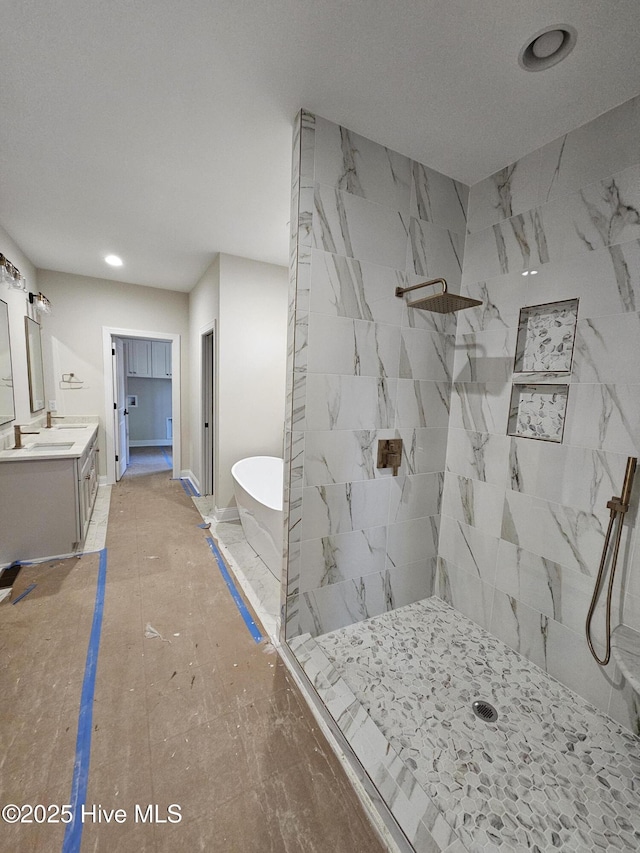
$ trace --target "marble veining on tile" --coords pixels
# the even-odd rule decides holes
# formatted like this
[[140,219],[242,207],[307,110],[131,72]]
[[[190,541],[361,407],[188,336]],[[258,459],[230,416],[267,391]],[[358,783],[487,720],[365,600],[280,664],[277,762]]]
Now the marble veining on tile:
[[[640,846],[640,811],[638,807],[638,780],[640,776],[640,740],[439,599],[433,597],[316,639],[331,663],[460,840],[464,849],[479,853],[559,850],[581,852],[606,850],[636,851]],[[489,724],[475,716],[470,706],[477,698],[492,703],[498,711],[498,721]]]
[[315,176],[318,181],[359,197],[405,211],[409,205],[411,160],[396,152],[318,116],[315,123]]
[[469,193],[469,188],[462,183],[417,162],[412,163],[412,201],[411,214],[424,221],[429,221],[441,227],[461,234],[465,234]]

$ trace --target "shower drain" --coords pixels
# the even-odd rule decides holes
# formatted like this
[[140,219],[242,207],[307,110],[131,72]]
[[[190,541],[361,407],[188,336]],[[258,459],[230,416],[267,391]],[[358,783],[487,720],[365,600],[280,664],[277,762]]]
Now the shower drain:
[[493,722],[497,720],[498,714],[494,706],[487,702],[482,700],[477,700],[472,703],[472,709],[475,715],[486,722]]

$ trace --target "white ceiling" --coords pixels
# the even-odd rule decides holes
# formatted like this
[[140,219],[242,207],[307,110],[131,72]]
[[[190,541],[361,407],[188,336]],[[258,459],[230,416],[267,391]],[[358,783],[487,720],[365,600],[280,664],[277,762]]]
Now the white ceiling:
[[[37,267],[189,291],[218,251],[286,265],[292,120],[302,106],[470,184],[640,92],[640,4],[635,0],[262,0],[108,0],[98,4],[81,0],[7,0],[3,5],[3,36],[0,57],[0,223]],[[565,61],[541,73],[524,72],[516,61],[521,45],[544,26],[571,23],[579,32],[576,48]],[[116,272],[101,260],[110,251],[122,256],[126,265]]]

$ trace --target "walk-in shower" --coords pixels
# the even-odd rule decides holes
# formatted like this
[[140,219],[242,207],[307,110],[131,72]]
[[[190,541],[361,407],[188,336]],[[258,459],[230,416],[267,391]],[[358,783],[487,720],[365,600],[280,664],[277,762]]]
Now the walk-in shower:
[[[640,767],[640,539],[637,486],[621,489],[628,457],[639,457],[637,364],[630,357],[638,331],[640,228],[633,216],[618,225],[620,208],[638,209],[638,98],[469,186],[306,111],[300,114],[294,139],[288,389],[285,437],[285,649],[340,745],[403,853],[509,853],[640,849],[638,790]],[[616,495],[610,542],[593,622],[595,650],[604,653],[604,607],[619,516],[624,515],[613,597],[611,659],[606,669],[593,660],[585,636],[585,624],[609,520],[610,495]],[[401,467],[392,448],[383,468],[376,463],[379,444],[402,439]]]

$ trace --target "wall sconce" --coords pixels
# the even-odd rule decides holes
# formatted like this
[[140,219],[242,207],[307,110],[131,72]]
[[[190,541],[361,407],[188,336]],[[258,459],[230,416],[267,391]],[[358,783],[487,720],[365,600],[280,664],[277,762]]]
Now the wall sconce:
[[10,287],[26,292],[27,288],[26,280],[20,272],[4,255],[0,253],[0,280]]
[[28,296],[30,303],[34,305],[36,310],[40,313],[51,314],[51,304],[47,297],[42,293],[35,294],[30,292]]

